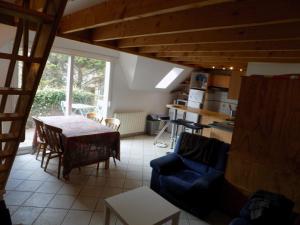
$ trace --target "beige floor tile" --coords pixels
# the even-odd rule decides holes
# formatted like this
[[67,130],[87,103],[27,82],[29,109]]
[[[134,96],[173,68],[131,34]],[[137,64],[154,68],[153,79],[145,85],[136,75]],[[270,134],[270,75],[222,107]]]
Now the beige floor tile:
[[78,197],[75,201],[72,206],[72,209],[79,210],[85,210],[94,211],[94,210],[96,207],[97,201],[98,199],[94,197]]
[[62,224],[63,225],[87,225],[91,222],[90,221],[92,215],[92,212],[86,211],[70,210],[64,220]]
[[45,210],[43,211],[35,222],[34,225],[60,225],[62,222],[68,211],[64,209],[59,209],[45,208]]
[[7,207],[9,210],[11,217],[19,207],[20,206],[7,206]]
[[24,182],[24,180],[18,179],[9,179],[6,185],[5,189],[8,190],[15,190],[15,188],[23,182]]
[[22,205],[27,206],[42,207],[46,207],[47,205],[54,196],[54,194],[39,193],[35,193]]
[[137,171],[133,172],[131,171],[127,172],[126,177],[126,178],[131,179],[141,180],[142,178],[142,169],[141,171]]
[[100,177],[90,176],[86,184],[88,185],[95,186],[101,186],[99,187],[103,186],[101,187],[105,186],[106,182],[106,178],[104,177]]
[[9,191],[5,194],[4,198],[7,205],[22,205],[32,194],[32,192],[27,192],[13,191]]
[[23,182],[15,188],[15,190],[20,191],[34,191],[38,189],[38,188],[42,183],[42,181],[34,181],[30,180],[26,180]]
[[66,184],[64,184],[60,190],[59,189],[58,194],[71,195],[78,195],[81,189],[82,189],[82,185]]
[[[94,212],[92,216],[92,217],[91,221],[89,225],[104,225],[104,220],[105,216],[104,212]],[[117,220],[115,215],[113,213],[110,218],[110,225],[114,225],[116,224],[116,220]]]
[[95,211],[104,211],[105,210],[104,199],[105,198],[99,198],[97,203]]
[[42,170],[37,170],[39,171],[35,172],[26,179],[29,180],[34,180],[41,181],[45,181],[52,175],[50,175]]
[[112,187],[123,188],[125,179],[123,178],[108,178],[106,181],[105,187],[106,186]]
[[85,186],[85,188],[84,186],[79,194],[79,196],[92,197],[100,197],[101,193],[102,191],[103,193],[104,187],[92,186]]
[[60,208],[67,209],[71,208],[72,205],[75,200],[75,196],[65,195],[56,195],[50,202],[48,205],[49,208]]
[[49,182],[47,181],[43,183],[36,191],[36,192],[43,193],[55,194],[56,193],[60,190],[63,185],[63,182],[58,181],[56,182]]
[[20,207],[14,214],[12,217],[12,223],[14,224],[31,225],[40,214],[42,212],[43,208],[29,207]]
[[26,179],[33,174],[34,171],[30,170],[26,170],[18,169],[20,170],[15,170],[11,173],[9,178],[18,179]]
[[137,188],[141,186],[142,186],[142,182],[141,180],[127,179],[125,181],[124,188],[128,189]]
[[103,192],[100,193],[100,197],[105,198],[110,197],[114,195],[116,195],[123,192],[123,189],[119,188],[107,187],[105,187],[103,191]]

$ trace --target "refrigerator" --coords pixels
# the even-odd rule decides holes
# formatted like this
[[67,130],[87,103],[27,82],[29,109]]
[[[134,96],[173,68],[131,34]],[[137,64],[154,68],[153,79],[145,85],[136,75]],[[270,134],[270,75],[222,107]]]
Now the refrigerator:
[[[205,92],[207,92],[203,89],[190,89],[188,99],[187,106],[192,108],[196,108],[200,109],[203,108],[204,101],[205,97]],[[191,121],[196,123],[201,122],[201,116],[197,115],[199,114],[191,113],[187,112],[186,115],[186,120]]]

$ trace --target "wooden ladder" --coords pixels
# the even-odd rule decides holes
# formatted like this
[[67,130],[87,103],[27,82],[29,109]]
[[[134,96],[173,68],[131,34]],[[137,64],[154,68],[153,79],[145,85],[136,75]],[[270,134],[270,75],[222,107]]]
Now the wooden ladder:
[[[67,0],[39,0],[40,8],[35,8],[37,0],[30,0],[16,1],[16,3],[9,3],[0,0],[0,23],[16,27],[15,37],[11,53],[0,53],[0,59],[10,60],[6,76],[4,79],[4,83],[0,83],[0,176],[0,201],[5,193],[5,186],[17,152],[20,143],[24,138],[25,127],[27,120],[37,89],[40,80],[58,28],[59,23],[65,8]],[[21,73],[22,82],[17,88],[12,84],[13,79],[16,74],[15,70],[18,61],[23,63],[23,67]],[[33,41],[29,43],[29,30],[35,30],[35,35]],[[0,74],[1,77],[6,75]]]

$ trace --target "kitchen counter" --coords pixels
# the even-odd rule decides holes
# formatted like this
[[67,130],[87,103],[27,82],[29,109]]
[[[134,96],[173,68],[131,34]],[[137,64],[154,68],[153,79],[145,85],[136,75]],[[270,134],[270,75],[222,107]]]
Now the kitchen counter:
[[233,132],[234,127],[234,123],[231,121],[226,121],[220,122],[214,121],[213,123],[209,124],[208,125],[213,128],[220,129],[226,131]]
[[213,117],[223,120],[230,119],[230,116],[229,116],[225,114],[211,111],[204,109],[193,108],[181,105],[173,104],[169,104],[166,107],[171,109],[175,109],[184,112],[188,112],[197,114],[202,116],[206,116]]

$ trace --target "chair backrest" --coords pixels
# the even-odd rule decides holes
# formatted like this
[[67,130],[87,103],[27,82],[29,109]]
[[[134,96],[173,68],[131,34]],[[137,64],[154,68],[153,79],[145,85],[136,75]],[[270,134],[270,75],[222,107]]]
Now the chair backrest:
[[37,135],[41,142],[46,142],[45,132],[44,127],[44,125],[42,121],[35,117],[32,117],[32,118],[34,122],[36,127]]
[[[174,152],[180,155],[196,162],[201,163],[201,159],[202,159],[210,154],[213,160],[210,160],[209,164],[205,164],[208,171],[210,167],[221,171],[225,171],[227,160],[227,155],[230,145],[214,138],[210,138],[198,135],[185,132],[182,132],[177,142]],[[205,143],[206,152],[202,152],[202,156],[200,152],[203,149],[199,149],[195,146],[203,146],[202,143]],[[184,151],[188,151],[187,155]],[[196,143],[199,142],[200,144]]]
[[116,131],[118,131],[121,124],[120,120],[116,118],[106,118],[105,121],[105,125],[111,128]]
[[62,153],[63,152],[62,135],[62,129],[45,124],[45,132],[47,140],[47,142],[50,147],[51,151],[58,153]]
[[101,123],[103,119],[103,117],[98,115],[96,112],[90,112],[86,114],[86,117],[89,119],[91,119],[97,122]]

